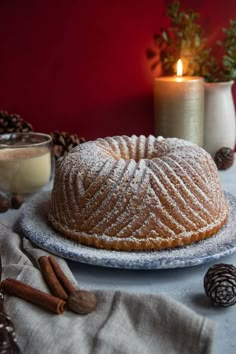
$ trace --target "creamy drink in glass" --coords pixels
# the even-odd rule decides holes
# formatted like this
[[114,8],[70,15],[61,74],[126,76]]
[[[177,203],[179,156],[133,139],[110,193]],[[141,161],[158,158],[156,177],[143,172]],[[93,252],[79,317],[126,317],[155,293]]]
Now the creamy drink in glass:
[[17,193],[24,194],[33,193],[37,191],[48,184],[50,180],[52,172],[51,136],[43,133],[14,133],[10,134],[6,134],[0,135],[0,190],[9,193]]

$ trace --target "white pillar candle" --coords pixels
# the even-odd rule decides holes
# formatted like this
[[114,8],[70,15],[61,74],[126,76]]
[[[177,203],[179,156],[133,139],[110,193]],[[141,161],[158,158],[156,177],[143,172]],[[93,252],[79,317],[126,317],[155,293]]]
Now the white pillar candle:
[[200,77],[180,76],[174,77],[164,77],[156,78],[154,82],[154,98],[155,120],[155,133],[157,136],[182,138],[183,139],[188,140],[201,146],[203,145],[204,127],[204,83],[203,78]]

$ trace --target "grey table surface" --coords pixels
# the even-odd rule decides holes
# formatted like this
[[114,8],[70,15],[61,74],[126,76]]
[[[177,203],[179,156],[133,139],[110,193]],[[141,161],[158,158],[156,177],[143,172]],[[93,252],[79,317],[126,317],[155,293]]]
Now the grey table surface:
[[[179,301],[200,314],[216,322],[216,331],[214,339],[213,354],[221,354],[223,353],[232,354],[236,353],[236,337],[235,333],[236,323],[236,305],[228,308],[219,308],[211,306],[204,292],[203,285],[203,279],[207,269],[216,262],[191,267],[172,269],[150,270],[131,270],[107,268],[84,264],[76,262],[68,261],[69,266],[77,280],[81,288],[96,289],[107,289],[120,290],[138,293],[142,293],[165,294]],[[236,157],[233,165],[229,170],[219,172],[224,190],[236,196]],[[6,213],[0,214],[0,222],[11,228],[20,215],[20,210],[11,210]],[[221,258],[220,262],[236,265],[236,252],[234,254]]]

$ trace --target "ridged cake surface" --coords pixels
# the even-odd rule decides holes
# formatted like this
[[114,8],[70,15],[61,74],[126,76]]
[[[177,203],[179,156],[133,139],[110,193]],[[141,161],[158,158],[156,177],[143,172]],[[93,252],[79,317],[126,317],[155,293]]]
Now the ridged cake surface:
[[49,220],[53,227],[66,237],[87,245],[103,248],[119,250],[156,250],[189,244],[213,235],[225,224],[228,214],[228,206],[223,193],[216,166],[210,155],[204,150],[196,145],[186,141],[174,138],[163,139],[152,136],[115,136],[84,143],[76,147],[66,156],[57,161],[56,171],[49,212]]

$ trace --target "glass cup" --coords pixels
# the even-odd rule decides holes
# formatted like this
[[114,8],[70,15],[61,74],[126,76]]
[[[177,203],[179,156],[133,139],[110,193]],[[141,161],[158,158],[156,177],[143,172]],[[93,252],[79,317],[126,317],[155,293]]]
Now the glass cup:
[[43,133],[28,132],[26,133],[13,133],[0,135],[0,190],[9,193],[30,194],[39,190],[50,182],[52,174],[52,161],[53,163],[51,148],[51,136]]

